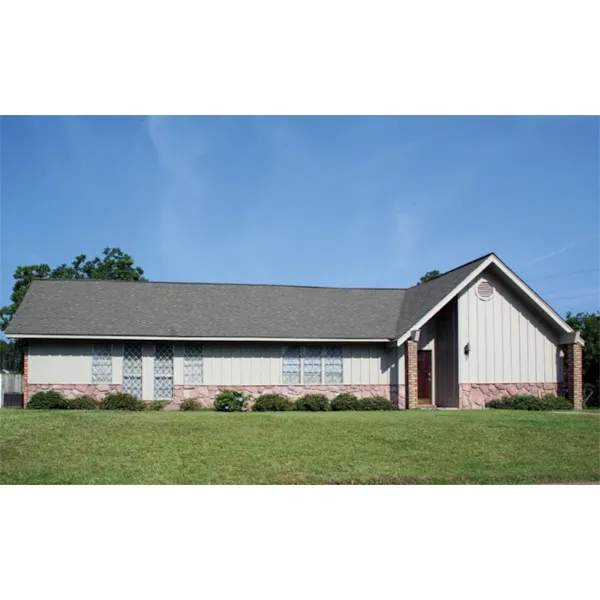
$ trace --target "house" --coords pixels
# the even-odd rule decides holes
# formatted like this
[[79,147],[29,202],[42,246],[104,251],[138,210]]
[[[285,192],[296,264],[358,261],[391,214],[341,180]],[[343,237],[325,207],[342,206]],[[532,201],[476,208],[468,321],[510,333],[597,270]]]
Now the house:
[[266,392],[280,392],[294,398],[313,391],[332,396],[345,391],[361,396],[380,395],[388,397],[402,408],[432,407],[483,408],[490,399],[513,394],[564,394],[580,409],[582,404],[582,338],[494,254],[489,254],[409,289],[354,289],[292,286],[77,280],[34,280],[6,332],[7,337],[28,341],[24,372],[24,402],[39,390],[57,389],[69,396],[88,394],[100,397],[112,390],[124,390],[142,398],[171,400],[170,408],[176,408],[184,397],[197,397],[209,405],[221,389],[240,389],[255,397]]

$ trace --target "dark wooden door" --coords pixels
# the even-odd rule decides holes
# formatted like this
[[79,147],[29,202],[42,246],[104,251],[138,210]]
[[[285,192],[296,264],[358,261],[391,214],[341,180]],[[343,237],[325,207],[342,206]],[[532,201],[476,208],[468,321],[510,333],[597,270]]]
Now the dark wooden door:
[[431,359],[431,351],[423,350],[418,352],[418,397],[419,403],[428,404],[432,403],[431,388],[431,368],[432,364]]

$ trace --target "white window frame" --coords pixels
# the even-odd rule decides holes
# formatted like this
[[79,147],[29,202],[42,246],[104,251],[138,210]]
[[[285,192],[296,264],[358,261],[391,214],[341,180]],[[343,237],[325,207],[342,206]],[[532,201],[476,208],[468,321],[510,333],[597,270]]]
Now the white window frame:
[[[153,369],[153,399],[158,400],[174,400],[174,388],[175,384],[174,377],[174,344],[164,343],[156,343],[154,346]],[[171,356],[170,373],[161,373],[157,372],[157,350],[162,347],[171,349]],[[170,396],[160,395],[157,392],[157,387],[156,383],[158,379],[163,380],[170,380],[171,384],[170,388],[171,392]]]
[[[140,388],[139,399],[142,399],[143,395],[144,357],[143,344],[132,342],[134,343],[124,344],[123,351],[123,361],[122,384],[122,391],[135,395],[132,390],[127,384],[126,381],[130,379],[140,380]],[[136,347],[140,348],[139,372],[132,374],[126,371],[126,363],[127,365],[126,352],[127,346]]]
[[[113,372],[113,366],[112,362],[113,356],[113,345],[110,343],[94,343],[92,346],[92,366],[91,364],[92,373],[91,380],[93,384],[112,384]],[[106,380],[101,380],[96,378],[95,374],[97,366],[95,368],[95,359],[99,358],[96,352],[96,348],[108,348],[109,352],[109,357],[110,373]]]
[[[202,344],[192,343],[185,343],[183,350],[183,381],[184,385],[203,385],[204,381],[204,348]],[[189,372],[192,368],[192,360],[198,359],[199,367],[199,376],[197,380],[191,380],[193,375],[193,374]],[[188,356],[188,349],[193,349],[198,351],[198,356]]]
[[[282,385],[300,385],[304,386],[309,385],[339,385],[343,384],[344,372],[343,346],[295,346],[285,346],[282,348],[281,377]],[[320,383],[305,383],[304,363],[305,357],[305,348],[319,348],[321,352],[321,372]],[[300,355],[300,383],[289,383],[284,381],[284,363],[286,350],[291,347],[299,349]],[[340,348],[342,361],[341,364],[341,382],[326,382],[326,372],[325,367],[326,353],[328,348],[330,349],[334,347]]]

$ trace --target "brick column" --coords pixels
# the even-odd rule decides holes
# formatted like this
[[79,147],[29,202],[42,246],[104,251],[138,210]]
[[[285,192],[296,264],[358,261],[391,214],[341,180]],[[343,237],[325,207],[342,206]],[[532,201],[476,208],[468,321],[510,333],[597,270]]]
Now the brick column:
[[29,352],[29,348],[28,344],[24,347],[23,370],[23,379],[22,383],[23,395],[23,402],[24,408],[27,404],[28,400],[28,366]]
[[418,343],[409,339],[405,344],[405,376],[406,398],[406,408],[411,409],[418,407]]
[[566,388],[567,398],[573,403],[575,410],[581,410],[583,406],[583,377],[582,346],[578,343],[566,345],[565,349],[566,363]]

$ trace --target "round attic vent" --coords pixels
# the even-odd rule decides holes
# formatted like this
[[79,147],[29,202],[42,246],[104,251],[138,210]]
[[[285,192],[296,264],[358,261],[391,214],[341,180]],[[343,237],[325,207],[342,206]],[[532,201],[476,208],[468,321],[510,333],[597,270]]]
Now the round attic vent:
[[482,300],[488,300],[492,297],[494,293],[494,289],[492,285],[486,280],[481,280],[477,285],[476,289],[476,293],[478,297]]

